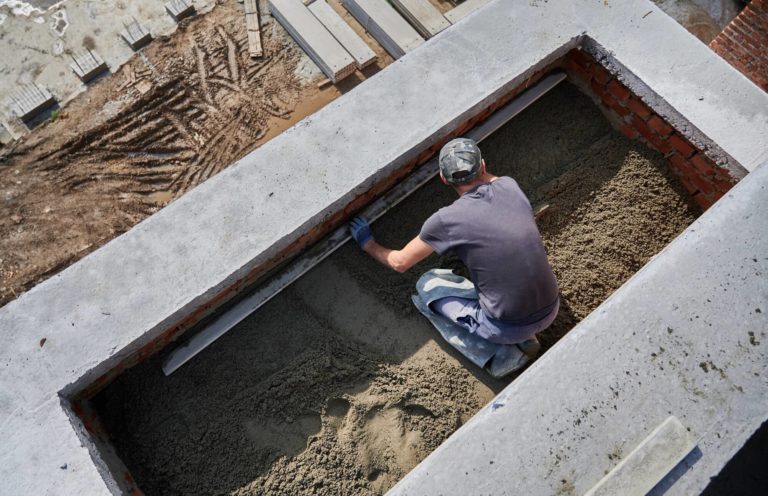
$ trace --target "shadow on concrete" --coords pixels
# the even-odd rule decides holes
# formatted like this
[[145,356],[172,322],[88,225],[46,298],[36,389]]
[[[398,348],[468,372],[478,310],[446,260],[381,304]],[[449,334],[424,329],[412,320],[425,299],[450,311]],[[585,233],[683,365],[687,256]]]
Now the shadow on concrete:
[[752,496],[766,493],[768,486],[768,420],[761,425],[761,426],[749,439],[745,444],[727,464],[717,476],[713,478],[702,494],[702,496]]
[[31,119],[22,120],[23,124],[30,130],[32,130],[43,124],[49,120],[57,118],[60,112],[61,112],[61,108],[58,103],[54,103],[54,104],[50,106],[36,114]]
[[697,445],[683,460],[679,463],[653,488],[649,491],[647,496],[662,496],[667,493],[668,490],[673,487],[675,483],[693,467],[703,456],[703,454]]

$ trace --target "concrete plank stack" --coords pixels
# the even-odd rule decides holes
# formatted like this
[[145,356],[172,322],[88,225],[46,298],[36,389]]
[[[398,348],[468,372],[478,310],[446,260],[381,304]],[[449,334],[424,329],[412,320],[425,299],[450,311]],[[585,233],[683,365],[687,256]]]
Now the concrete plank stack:
[[342,0],[342,4],[385,49],[396,60],[424,43],[424,38],[398,14],[396,10],[385,1],[379,0]]
[[355,61],[352,57],[300,0],[269,0],[269,6],[272,14],[296,41],[334,84],[355,72]]
[[313,14],[348,52],[355,60],[356,65],[358,69],[362,69],[376,62],[378,58],[374,52],[366,43],[342,18],[325,0],[317,0],[309,5],[309,9]]
[[55,99],[48,90],[44,87],[35,83],[23,85],[9,97],[11,110],[23,121],[29,121],[43,111],[56,103]]
[[94,51],[87,50],[73,56],[73,63],[69,65],[83,83],[87,83],[103,72],[107,70],[107,63]]
[[120,34],[122,38],[126,41],[131,48],[135,51],[147,45],[152,39],[151,33],[143,26],[138,21],[134,20],[133,22],[125,26],[125,29]]
[[194,6],[187,0],[171,0],[165,4],[165,8],[172,17],[177,22],[187,17],[194,15],[196,11]]
[[396,8],[424,38],[428,39],[437,34],[451,25],[438,9],[437,9],[427,0],[391,0],[391,2]]
[[466,0],[465,2],[445,13],[445,18],[453,25],[465,17],[489,2],[489,0]]
[[247,33],[249,48],[249,55],[253,58],[258,58],[263,56],[263,50],[261,36],[259,13],[257,0],[245,0],[244,5]]

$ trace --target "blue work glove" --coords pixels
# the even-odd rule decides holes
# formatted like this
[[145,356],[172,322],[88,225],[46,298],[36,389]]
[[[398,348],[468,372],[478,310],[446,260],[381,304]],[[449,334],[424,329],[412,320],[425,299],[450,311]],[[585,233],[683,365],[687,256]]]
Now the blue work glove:
[[356,241],[358,245],[362,248],[368,241],[373,240],[373,235],[368,220],[364,217],[360,216],[353,219],[350,224],[350,230],[352,238]]

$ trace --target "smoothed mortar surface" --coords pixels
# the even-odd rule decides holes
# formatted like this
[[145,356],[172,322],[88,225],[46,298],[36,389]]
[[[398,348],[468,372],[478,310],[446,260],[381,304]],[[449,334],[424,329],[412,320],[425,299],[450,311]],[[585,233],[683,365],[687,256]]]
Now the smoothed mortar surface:
[[[426,321],[411,306],[409,299],[417,275],[433,265],[463,269],[453,256],[433,256],[403,276],[386,270],[350,243],[169,378],[161,377],[158,357],[127,372],[95,399],[119,451],[141,487],[149,494],[196,493],[266,493],[378,494],[388,489],[494,396],[507,383],[490,379],[442,343]],[[697,211],[666,172],[662,158],[612,131],[594,104],[570,85],[561,85],[482,144],[491,171],[516,177],[535,205],[547,201],[551,209],[541,222],[542,233],[561,285],[564,302],[558,320],[541,338],[549,347],[695,218]],[[434,180],[376,223],[373,230],[383,244],[398,245],[413,237],[427,216],[456,197],[452,191]]]

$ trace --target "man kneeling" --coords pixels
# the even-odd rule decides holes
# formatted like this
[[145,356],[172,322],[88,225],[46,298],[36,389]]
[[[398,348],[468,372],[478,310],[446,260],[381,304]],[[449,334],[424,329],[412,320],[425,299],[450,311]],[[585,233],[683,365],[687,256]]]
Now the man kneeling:
[[431,269],[419,279],[413,300],[418,309],[429,319],[445,339],[477,365],[486,368],[495,377],[502,377],[521,368],[539,352],[540,346],[535,336],[554,321],[559,308],[558,285],[547,258],[530,203],[515,181],[509,177],[496,177],[488,172],[476,142],[460,137],[446,144],[440,152],[439,163],[441,181],[458,192],[459,199],[434,213],[424,224],[419,235],[400,250],[387,249],[374,240],[368,221],[361,217],[354,218],[350,226],[352,236],[361,248],[380,262],[399,272],[405,271],[435,251],[440,254],[452,249],[469,270],[473,283],[445,269]]

